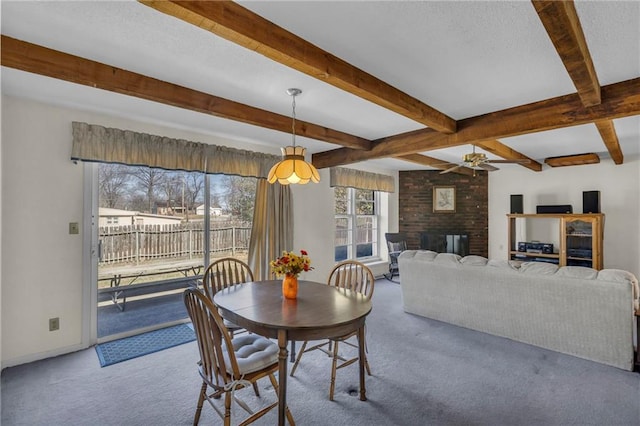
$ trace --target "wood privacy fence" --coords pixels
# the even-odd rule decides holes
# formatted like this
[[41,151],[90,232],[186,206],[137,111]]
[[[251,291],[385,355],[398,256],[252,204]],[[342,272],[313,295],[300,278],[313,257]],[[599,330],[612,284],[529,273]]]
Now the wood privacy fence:
[[[158,259],[175,258],[190,259],[204,256],[204,227],[202,222],[189,222],[189,223],[165,225],[138,225],[107,227],[99,227],[99,263],[104,265],[124,262],[129,263],[134,263]],[[235,256],[236,251],[247,251],[249,246],[251,227],[247,225],[231,225],[229,226],[211,228],[209,233],[210,243],[210,253],[223,252],[228,252]]]

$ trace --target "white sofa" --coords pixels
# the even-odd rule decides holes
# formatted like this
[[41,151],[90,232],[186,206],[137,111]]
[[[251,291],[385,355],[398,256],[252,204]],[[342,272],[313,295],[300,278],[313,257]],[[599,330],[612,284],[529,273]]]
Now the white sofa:
[[608,269],[599,271],[583,267],[559,267],[553,264],[538,262],[495,261],[478,256],[461,257],[454,254],[409,250],[400,254],[399,263],[403,307],[406,312],[515,340],[628,370],[634,370],[634,310],[638,305],[638,282],[635,276],[627,271]]

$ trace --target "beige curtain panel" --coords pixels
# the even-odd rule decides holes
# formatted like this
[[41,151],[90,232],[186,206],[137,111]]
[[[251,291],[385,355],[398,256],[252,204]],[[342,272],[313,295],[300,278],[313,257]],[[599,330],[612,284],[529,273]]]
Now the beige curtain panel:
[[269,170],[280,158],[279,156],[184,140],[165,137],[77,122],[72,123],[73,140],[71,160],[117,163],[131,165],[155,167],[171,170],[200,171],[213,174],[220,173],[249,177],[266,178]]
[[255,279],[260,280],[273,279],[269,262],[281,255],[283,250],[292,251],[293,243],[293,204],[290,185],[270,184],[264,179],[258,179],[257,184],[253,223],[248,258],[248,262],[254,274]]
[[358,189],[379,191],[395,193],[395,181],[392,176],[362,171],[353,169],[337,167],[330,168],[330,187],[338,186],[345,187],[350,187]]

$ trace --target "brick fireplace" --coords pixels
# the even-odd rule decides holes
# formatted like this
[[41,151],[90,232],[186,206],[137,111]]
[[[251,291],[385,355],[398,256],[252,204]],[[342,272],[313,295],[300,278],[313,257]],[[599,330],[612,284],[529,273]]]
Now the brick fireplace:
[[[488,179],[487,172],[481,171],[477,172],[475,177],[452,173],[442,174],[438,171],[400,171],[399,176],[399,231],[407,234],[408,249],[420,249],[420,235],[424,232],[436,234],[467,234],[469,241],[469,253],[488,257]],[[456,200],[455,212],[451,213],[433,212],[433,186],[452,186],[456,189],[455,202]]]

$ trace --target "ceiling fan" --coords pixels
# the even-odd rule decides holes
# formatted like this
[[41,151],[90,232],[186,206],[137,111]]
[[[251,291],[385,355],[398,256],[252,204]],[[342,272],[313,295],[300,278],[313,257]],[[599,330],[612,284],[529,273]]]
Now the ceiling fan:
[[490,160],[485,153],[476,153],[475,148],[474,144],[472,153],[468,153],[463,156],[463,161],[457,165],[441,171],[440,174],[448,173],[462,167],[466,167],[475,169],[478,168],[489,171],[495,171],[499,169],[489,163],[499,163],[506,164],[504,163],[517,164],[526,164],[531,161],[527,159],[517,160]]

